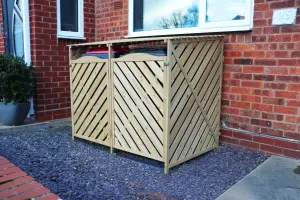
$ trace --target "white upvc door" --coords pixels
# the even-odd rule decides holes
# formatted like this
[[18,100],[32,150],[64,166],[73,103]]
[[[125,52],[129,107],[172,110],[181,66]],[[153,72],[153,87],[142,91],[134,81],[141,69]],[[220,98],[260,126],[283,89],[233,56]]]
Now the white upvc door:
[[[26,63],[30,64],[31,62],[30,34],[29,11],[29,0],[3,0],[4,29],[5,35],[5,49],[8,54],[12,54],[16,56],[22,57]],[[32,103],[29,115],[30,114],[34,114],[33,105]]]

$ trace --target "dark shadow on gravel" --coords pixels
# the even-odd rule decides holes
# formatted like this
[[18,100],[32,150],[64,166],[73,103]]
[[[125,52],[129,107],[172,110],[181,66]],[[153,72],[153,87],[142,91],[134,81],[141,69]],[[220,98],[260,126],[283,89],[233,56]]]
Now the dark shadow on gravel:
[[213,200],[263,162],[267,157],[255,153],[242,151],[223,146],[216,150],[199,157],[171,170],[169,175],[164,175],[162,163],[130,154],[118,151],[111,155],[108,148],[82,140],[76,139],[74,142],[71,137],[71,128],[50,128],[48,129],[31,132],[11,133],[0,133],[0,154],[6,157],[48,188],[65,200],[75,200],[79,199],[90,200],[133,200],[137,199],[166,200],[178,200],[182,199],[201,200]]

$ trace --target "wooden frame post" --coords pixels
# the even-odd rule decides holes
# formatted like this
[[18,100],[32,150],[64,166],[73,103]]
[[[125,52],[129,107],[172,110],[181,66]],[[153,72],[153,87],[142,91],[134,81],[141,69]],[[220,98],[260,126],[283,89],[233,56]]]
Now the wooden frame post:
[[69,50],[69,73],[70,85],[70,89],[71,105],[71,115],[72,131],[72,140],[74,140],[75,130],[73,116],[73,89],[72,84],[73,86],[72,81],[72,63],[71,63],[73,56],[72,48],[70,45]]
[[166,43],[167,41],[168,50],[167,54],[167,58],[164,65],[164,76],[165,80],[164,87],[165,92],[164,103],[164,151],[164,173],[168,175],[169,169],[169,148],[170,128],[169,124],[170,120],[170,116],[171,102],[170,96],[171,98],[171,68],[170,59],[172,55],[172,51],[171,50],[172,44],[171,40],[165,40]]
[[109,120],[108,118],[109,125],[108,123],[109,129],[110,147],[110,153],[113,153],[114,149],[114,134],[113,117],[114,113],[113,102],[113,72],[112,53],[112,44],[110,43],[107,44],[108,50],[108,90],[109,96],[108,94],[109,110]]
[[[222,109],[222,102],[221,104],[222,98],[223,79],[224,67],[224,58],[225,60],[224,53],[224,37],[222,40],[222,51],[221,49],[222,54],[221,67],[220,88],[219,96],[220,100],[220,112]],[[219,126],[221,130],[221,113],[219,116]],[[217,148],[219,147],[220,143],[220,141],[218,141],[217,145],[216,143]],[[219,138],[219,137],[221,134],[221,132],[217,133],[219,134],[217,138]]]

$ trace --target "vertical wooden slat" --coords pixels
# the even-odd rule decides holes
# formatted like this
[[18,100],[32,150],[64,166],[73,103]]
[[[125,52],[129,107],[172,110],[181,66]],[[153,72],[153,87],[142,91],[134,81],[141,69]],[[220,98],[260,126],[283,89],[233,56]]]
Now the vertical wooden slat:
[[110,44],[106,45],[108,46],[108,92],[109,90],[108,99],[109,107],[108,114],[109,120],[108,120],[110,144],[110,153],[113,153],[114,143],[115,136],[114,135],[114,128],[113,123],[114,125],[113,111],[114,113],[113,104],[113,73],[112,54],[112,44]]
[[172,47],[172,44],[170,40],[167,40],[168,51],[167,54],[167,60],[165,64],[164,72],[165,88],[164,107],[164,130],[163,134],[164,140],[164,172],[166,175],[169,171],[169,151],[170,133],[170,124],[169,126],[170,120],[171,98],[171,68],[172,64],[170,59],[169,59],[172,53],[171,51]]
[[74,110],[73,103],[73,89],[72,84],[73,86],[72,81],[72,68],[71,68],[72,66],[71,61],[73,56],[72,49],[73,48],[69,47],[69,64],[70,62],[69,67],[70,67],[69,74],[70,78],[69,76],[70,80],[70,91],[71,107],[71,113],[72,129],[72,137],[73,141],[74,139],[75,130],[74,125],[73,110],[74,112],[73,108]]
[[[223,80],[224,64],[224,39],[222,39],[222,43],[221,52],[222,56],[221,65],[221,71],[220,84],[219,88],[220,88],[219,94],[219,98],[220,102],[219,101],[220,106],[219,107],[221,113],[222,107],[221,101],[222,99],[222,90]],[[218,127],[219,125],[218,129],[220,130],[221,128],[221,114],[220,112],[219,117],[218,123],[219,121]],[[218,148],[219,146],[219,140],[217,144],[216,144]],[[221,134],[219,131],[219,135],[221,135]],[[219,138],[218,136],[217,138]]]

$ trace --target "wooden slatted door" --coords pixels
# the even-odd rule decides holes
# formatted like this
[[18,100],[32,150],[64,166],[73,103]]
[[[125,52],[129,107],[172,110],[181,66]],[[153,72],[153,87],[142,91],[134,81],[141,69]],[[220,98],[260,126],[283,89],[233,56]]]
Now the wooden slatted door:
[[170,56],[171,78],[171,97],[170,119],[169,157],[170,167],[174,166],[199,155],[204,153],[217,147],[219,142],[218,138],[219,134],[220,124],[221,81],[223,65],[223,40],[208,41],[178,43],[174,43],[170,46],[171,58]]
[[163,138],[164,108],[164,68],[163,64],[167,57],[158,57],[145,54],[131,54],[118,59],[112,59],[113,75],[113,112],[112,121],[114,137],[113,146],[118,149],[140,155],[157,160],[163,161]]
[[104,60],[94,57],[83,57],[71,62],[71,68],[70,72],[71,82],[72,120],[73,132],[73,136],[91,141],[105,145],[110,147],[109,120],[110,116],[108,111],[109,109],[109,100],[108,96],[109,94],[108,83],[109,79],[108,72],[108,59]]

